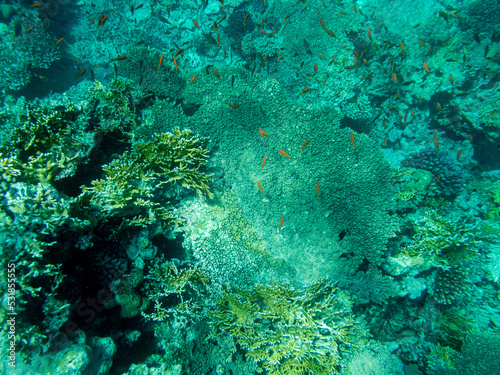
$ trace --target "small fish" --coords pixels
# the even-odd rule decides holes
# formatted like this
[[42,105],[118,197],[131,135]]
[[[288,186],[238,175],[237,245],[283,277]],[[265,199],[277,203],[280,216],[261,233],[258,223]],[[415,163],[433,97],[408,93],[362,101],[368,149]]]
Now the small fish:
[[438,101],[436,106],[440,112],[441,110],[442,112],[442,107],[440,103]]
[[119,56],[110,60],[110,62],[114,61],[118,61],[127,59],[128,58],[124,55],[120,56]]
[[262,170],[264,166],[265,166],[267,158],[266,157],[265,155],[263,158],[263,162],[261,168]]
[[428,67],[427,62],[424,62],[423,67],[426,72],[431,73],[431,72]]
[[449,80],[452,86],[454,86],[453,76],[450,74],[449,76]]
[[440,181],[441,177],[440,175],[436,178],[435,183],[436,184]]
[[404,125],[406,125],[408,116],[408,112],[406,112],[404,118]]
[[459,19],[459,18],[456,13],[451,12],[450,15],[455,18]]
[[176,73],[178,71],[178,67],[176,59],[173,59],[173,62],[175,67]]
[[314,75],[316,75],[318,70],[318,65],[319,64],[315,63],[314,68]]
[[88,70],[84,69],[82,70],[81,70],[75,78],[75,80],[81,77],[81,76]]
[[301,93],[301,96],[308,92],[311,93],[311,89],[307,87],[303,89]]
[[418,41],[421,47],[425,47],[425,43],[424,40],[420,39]]
[[178,49],[174,57],[174,59],[177,58],[178,55],[183,52],[183,51],[182,47],[181,49]]
[[462,150],[459,150],[457,154],[457,161],[460,161],[461,153],[462,155]]
[[101,18],[100,16],[99,22],[97,28],[101,27],[105,22],[107,20],[108,16],[106,16],[100,15],[104,17]]
[[262,192],[262,193],[265,198],[265,194],[262,186],[260,182],[258,181],[257,180],[258,187]]
[[436,137],[436,130],[433,130],[433,131],[432,135],[433,133],[433,139],[437,138]]
[[38,2],[36,2],[32,4],[31,7],[36,8],[43,8],[43,5]]
[[309,144],[310,140],[308,140],[304,142],[301,147],[301,151],[303,154],[303,148]]
[[196,20],[194,19],[192,19],[192,21],[194,25],[197,29],[200,29],[200,27]]
[[222,80],[222,79],[218,72],[213,68],[213,72],[215,76],[221,80]]
[[353,146],[354,152],[356,149],[354,138],[354,135],[351,131],[350,136],[350,140]]
[[283,215],[280,221],[279,229],[279,233],[280,232],[282,228],[284,220],[284,216]]
[[[159,65],[158,63],[157,71],[159,71],[159,69],[160,69],[163,62],[164,55],[162,54],[161,53],[159,60]],[[175,62],[175,59],[174,60]]]
[[247,13],[244,18],[243,21],[243,27],[245,27],[246,20],[250,14],[251,13]]
[[348,13],[345,12],[340,9],[339,8],[339,13],[343,15],[347,15]]
[[135,42],[135,46],[141,45],[146,42],[143,40],[138,41],[136,44]]
[[320,18],[320,23],[323,29],[326,30],[327,30],[325,26],[324,19],[322,18]]
[[437,138],[434,138],[434,144],[437,150],[439,151],[439,143]]
[[168,3],[166,6],[168,15],[170,18],[171,14],[170,9],[168,5]]
[[385,148],[386,144],[387,137],[384,137],[383,141],[383,145]]
[[278,149],[278,151],[281,155],[290,159],[292,158],[283,150],[281,149]]
[[197,76],[195,74],[190,80],[190,84],[194,84],[193,83],[196,79]]
[[367,29],[367,33],[370,40],[371,41],[373,41],[372,34],[370,29]]
[[232,104],[226,101],[225,103],[229,106],[234,109],[238,108],[240,105],[238,104]]
[[262,137],[263,141],[265,140],[264,137],[265,136],[269,136],[269,134],[264,131],[261,127],[259,127],[259,131]]
[[473,144],[473,139],[472,135],[469,135],[468,140],[469,138],[470,143]]
[[401,42],[400,47],[402,54],[405,55],[404,50],[405,47],[404,42]]
[[58,39],[55,43],[55,45],[59,44],[60,43],[65,39],[63,38]]
[[396,85],[397,83],[397,77],[396,73],[392,73],[392,80],[393,80]]
[[42,77],[41,75],[37,77],[44,82],[48,82],[49,80],[47,77],[43,76]]
[[316,199],[319,199],[319,181],[316,185]]
[[491,117],[496,111],[497,110],[493,110],[489,113],[488,117]]

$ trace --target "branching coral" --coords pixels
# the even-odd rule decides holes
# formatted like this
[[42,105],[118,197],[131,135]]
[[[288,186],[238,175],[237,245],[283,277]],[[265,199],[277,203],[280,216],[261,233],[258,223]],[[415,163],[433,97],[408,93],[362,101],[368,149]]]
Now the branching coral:
[[[182,188],[193,190],[200,196],[204,193],[209,197],[213,196],[207,187],[211,177],[200,170],[205,165],[207,156],[206,147],[208,143],[208,139],[195,136],[188,130],[181,131],[176,128],[173,133],[165,133],[156,135],[149,142],[138,142],[132,145],[132,150],[123,154],[109,164],[102,167],[107,177],[100,180],[94,180],[91,187],[83,187],[84,192],[90,195],[91,202],[100,208],[103,216],[116,216],[124,218],[120,229],[129,226],[144,226],[157,222],[168,224],[173,223],[173,218],[168,208],[167,198],[179,194]],[[165,185],[170,188],[167,193],[164,189]]]
[[334,286],[331,282],[320,280],[301,291],[285,284],[272,283],[268,285],[259,285],[250,290],[225,291],[217,303],[216,309],[209,314],[212,321],[212,330],[230,333],[247,352],[246,356],[261,364],[271,375],[292,374],[336,374],[339,370],[342,351],[353,346],[358,331],[356,322],[351,315],[348,308],[342,304]]

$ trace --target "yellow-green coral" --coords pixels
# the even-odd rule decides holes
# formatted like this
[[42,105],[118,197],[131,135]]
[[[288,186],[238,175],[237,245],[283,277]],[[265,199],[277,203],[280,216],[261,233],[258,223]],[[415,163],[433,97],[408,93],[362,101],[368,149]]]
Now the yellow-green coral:
[[340,367],[341,354],[343,350],[353,346],[355,337],[358,333],[357,325],[346,306],[341,302],[333,283],[322,279],[302,290],[296,290],[290,285],[273,282],[269,285],[259,285],[248,291],[239,290],[223,292],[223,297],[217,301],[217,306],[210,314],[212,330],[230,333],[246,352],[246,356],[261,364],[271,375],[314,374],[338,374]]
[[193,267],[180,269],[172,262],[164,261],[166,262],[156,261],[152,266],[149,272],[145,277],[145,281],[143,291],[150,301],[154,303],[153,312],[149,313],[141,313],[147,320],[160,321],[164,321],[173,314],[182,314],[192,316],[199,314],[201,307],[200,303],[201,299],[194,297],[199,297],[204,291],[205,286],[211,281],[201,268],[195,266]]
[[413,243],[405,249],[406,253],[419,254],[425,258],[435,261],[441,264],[454,265],[464,260],[472,258],[477,256],[483,240],[490,236],[482,235],[481,221],[474,217],[470,216],[452,218],[432,210],[426,213],[422,219],[414,220],[413,225],[416,232]]
[[208,140],[194,135],[188,130],[181,131],[176,128],[173,133],[166,133],[155,135],[149,142],[138,142],[132,145],[132,150],[123,154],[109,164],[102,167],[106,175],[105,179],[92,181],[92,187],[83,187],[84,192],[90,195],[91,202],[103,209],[103,214],[119,216],[124,218],[121,229],[126,226],[131,225],[145,226],[156,222],[173,223],[173,218],[165,201],[165,193],[170,189],[168,195],[173,196],[178,195],[180,187],[196,191],[200,196],[204,193],[209,197],[213,197],[208,187],[211,177],[200,170],[205,164],[207,156],[206,148]]

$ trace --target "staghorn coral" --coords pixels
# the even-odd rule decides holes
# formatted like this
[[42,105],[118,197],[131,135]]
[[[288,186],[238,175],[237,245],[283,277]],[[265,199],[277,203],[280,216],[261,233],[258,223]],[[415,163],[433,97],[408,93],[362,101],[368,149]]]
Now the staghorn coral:
[[218,300],[216,308],[210,313],[211,326],[214,331],[230,333],[246,352],[247,357],[262,365],[270,375],[289,374],[334,374],[339,373],[342,354],[345,350],[353,347],[363,334],[358,328],[358,323],[353,318],[332,283],[324,280],[320,280],[299,291],[289,285],[272,282],[268,285],[258,285],[250,290],[227,290],[223,292],[223,297]]

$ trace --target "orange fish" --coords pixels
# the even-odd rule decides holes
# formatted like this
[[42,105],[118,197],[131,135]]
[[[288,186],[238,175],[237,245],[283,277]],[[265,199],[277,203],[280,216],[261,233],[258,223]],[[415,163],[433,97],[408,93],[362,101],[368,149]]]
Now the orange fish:
[[97,28],[101,27],[105,22],[107,20],[108,16],[105,16],[101,14],[101,16],[99,18],[99,22]]
[[196,20],[194,19],[192,19],[193,24],[194,24],[197,29],[200,29],[200,27]]
[[489,113],[488,117],[491,117],[496,111],[497,110],[493,110]]
[[197,76],[195,74],[190,80],[190,84],[194,84],[193,83],[196,79]]
[[384,136],[383,142],[383,146],[387,145],[386,144],[386,142],[387,138],[385,137]]
[[336,35],[330,30],[325,30],[328,34],[336,38]]
[[439,143],[437,138],[434,138],[434,144],[437,150],[439,151]]
[[304,94],[308,92],[311,93],[311,89],[307,87],[303,89],[301,93],[301,96]]
[[283,150],[281,149],[278,149],[278,151],[281,155],[290,159],[292,158]]
[[350,136],[350,140],[353,146],[354,152],[356,149],[354,138],[354,135],[351,131]]
[[420,39],[418,41],[421,47],[424,47],[425,45],[425,44],[424,40]]
[[436,184],[440,181],[441,177],[440,175],[436,178],[435,182]]
[[392,80],[393,80],[396,85],[397,83],[397,77],[396,73],[392,73]]
[[424,62],[423,67],[426,72],[431,73],[431,72],[428,67],[427,62]]
[[265,194],[262,186],[260,182],[258,181],[257,180],[258,187],[262,192],[262,193],[265,198]]
[[55,45],[59,44],[60,43],[65,39],[63,38],[58,39],[55,43]]
[[213,72],[215,76],[221,80],[222,80],[222,79],[218,73],[214,68],[213,71]]
[[266,31],[261,29],[260,32],[261,33],[265,35],[267,35],[267,32]]
[[[163,62],[163,58],[164,56],[165,55],[161,54],[159,60],[159,64],[157,70],[158,71],[160,69]],[[174,60],[175,62],[175,59]]]
[[176,59],[173,59],[173,62],[175,67],[176,73],[178,71],[178,67]]
[[168,3],[166,6],[168,15],[170,18],[171,14],[170,9],[168,5]]
[[82,70],[81,70],[75,78],[75,80],[82,76],[82,75],[88,70],[84,69]]
[[454,85],[453,77],[450,73],[449,78],[449,80],[452,86]]
[[43,5],[38,2],[36,2],[32,4],[31,7],[39,8],[43,8]]
[[400,47],[402,54],[405,55],[404,50],[405,47],[404,42],[401,42]]
[[343,11],[340,9],[339,8],[339,13],[343,15],[347,15],[347,13]]
[[234,109],[238,108],[240,105],[238,104],[232,104],[226,101],[225,103],[229,106]]
[[310,140],[308,140],[304,142],[301,147],[301,151],[303,154],[303,148],[309,144]]
[[326,30],[326,29],[323,18],[320,18],[320,23],[323,29]]
[[319,64],[315,63],[314,68],[314,75],[316,75],[318,70],[318,65]]
[[281,231],[283,224],[284,220],[284,216],[283,215],[280,221],[279,232]]
[[459,18],[455,13],[451,12],[450,15],[453,17],[458,19]]
[[371,30],[369,29],[367,29],[367,33],[370,40],[373,41],[372,36]]
[[433,130],[433,134],[432,132],[433,135],[433,138],[436,138],[436,130]]
[[111,61],[116,61],[125,60],[127,57],[123,55],[121,56],[119,56],[110,60]]
[[177,50],[176,55],[175,53],[174,60],[180,53],[184,52],[183,51],[182,47],[181,49]]
[[406,125],[407,120],[408,116],[408,113],[405,113],[404,120],[404,125]]
[[243,26],[245,26],[246,19],[247,19],[250,14],[251,13],[247,13],[244,18],[243,21]]
[[262,170],[264,166],[265,166],[267,158],[266,157],[265,155],[263,158],[263,162],[261,168]]
[[457,154],[457,161],[460,161],[461,153],[462,155],[462,150],[459,150]]
[[269,53],[265,55],[263,61],[264,64],[267,60]]
[[438,110],[441,111],[442,111],[442,107],[440,103],[438,101],[437,106]]
[[316,185],[316,198],[319,199],[319,181]]
[[269,134],[264,131],[261,127],[259,127],[259,131],[262,137],[263,141],[265,140],[264,137],[265,136],[269,136]]

